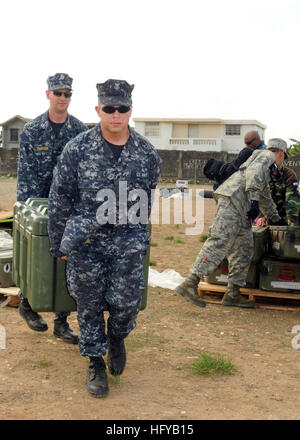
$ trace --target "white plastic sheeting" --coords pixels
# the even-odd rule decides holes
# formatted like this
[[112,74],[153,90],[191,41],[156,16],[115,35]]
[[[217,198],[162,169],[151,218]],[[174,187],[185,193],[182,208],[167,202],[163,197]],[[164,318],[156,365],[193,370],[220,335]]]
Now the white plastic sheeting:
[[185,278],[180,275],[179,273],[172,269],[167,269],[162,272],[161,273],[155,270],[150,267],[149,270],[148,281],[148,285],[152,287],[160,287],[172,290],[175,290],[176,287],[183,282]]

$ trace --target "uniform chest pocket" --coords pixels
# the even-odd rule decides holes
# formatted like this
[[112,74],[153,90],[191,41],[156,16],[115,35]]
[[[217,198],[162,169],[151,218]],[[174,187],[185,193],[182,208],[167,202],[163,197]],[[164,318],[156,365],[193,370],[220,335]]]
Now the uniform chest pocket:
[[148,169],[144,168],[146,169],[135,169],[131,170],[130,176],[129,183],[132,188],[140,188],[147,189],[149,186],[149,174]]

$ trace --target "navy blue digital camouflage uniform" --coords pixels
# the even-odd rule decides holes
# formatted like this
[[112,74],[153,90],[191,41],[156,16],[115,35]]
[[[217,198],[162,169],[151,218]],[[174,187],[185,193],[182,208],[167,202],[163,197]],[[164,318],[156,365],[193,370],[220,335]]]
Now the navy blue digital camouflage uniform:
[[[72,115],[68,115],[66,121],[62,127],[57,137],[56,137],[49,120],[47,111],[25,125],[20,138],[18,160],[17,200],[25,202],[29,197],[35,197],[48,198],[54,168],[58,158],[67,142],[82,132],[88,130],[88,127]],[[70,313],[60,312],[56,314],[57,318],[62,318]],[[21,293],[18,295],[23,298]]]
[[[150,237],[146,225],[151,209],[151,193],[156,187],[161,167],[161,161],[154,148],[148,140],[130,128],[130,136],[117,162],[101,133],[99,124],[92,129],[81,134],[67,144],[55,168],[48,204],[50,249],[53,256],[67,255],[67,279],[69,292],[77,304],[77,314],[81,335],[79,346],[81,355],[92,357],[105,356],[110,336],[121,339],[125,338],[136,326],[135,320],[140,308],[141,300],[145,287],[143,271],[143,258],[146,252]],[[147,194],[147,219],[143,222],[137,222],[132,215],[136,201],[120,200],[119,195],[119,182],[126,182],[127,189],[126,196],[135,189],[143,189]],[[100,201],[98,190],[109,189],[116,195],[115,225],[100,225],[96,218],[99,207],[104,206],[105,200]],[[108,328],[108,337],[105,332],[105,324],[103,312],[106,307],[109,311]],[[124,221],[124,214],[127,210],[127,225]]]

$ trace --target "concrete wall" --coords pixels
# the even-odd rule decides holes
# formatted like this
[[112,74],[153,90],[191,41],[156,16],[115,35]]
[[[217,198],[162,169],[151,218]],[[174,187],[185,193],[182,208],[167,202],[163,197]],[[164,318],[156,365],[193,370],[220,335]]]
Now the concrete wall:
[[[207,152],[185,151],[180,151],[158,150],[159,155],[163,161],[162,168],[161,180],[186,179],[192,182],[196,179],[201,181],[205,180],[209,182],[205,177],[203,173],[203,169],[205,165],[210,158],[214,158],[228,162],[232,161],[237,156],[234,154],[230,154],[226,152]],[[17,149],[6,149],[0,148],[0,175],[17,175]],[[299,182],[300,178],[300,154],[289,158],[289,159],[284,163],[295,171]]]
[[7,149],[1,148],[0,151],[0,175],[17,175],[17,160],[18,150],[14,148],[15,149]]
[[[159,155],[163,161],[162,168],[161,180],[186,179],[192,182],[195,180],[202,181],[206,180],[208,182],[203,173],[203,169],[205,165],[210,158],[214,158],[228,162],[232,161],[236,156],[235,154],[231,154],[224,152],[215,153],[211,152],[180,151],[179,151],[158,150]],[[293,169],[297,173],[298,182],[300,179],[300,154],[289,158],[286,162],[286,166]]]
[[296,172],[298,181],[299,183],[300,177],[300,154],[297,154],[297,155],[290,157],[285,161],[285,165],[290,168],[291,168]]
[[162,180],[175,179],[199,180],[206,179],[203,173],[203,169],[205,165],[210,158],[214,158],[225,161],[232,160],[235,156],[222,152],[218,153],[210,152],[182,151],[178,150],[176,151],[158,150],[159,155],[163,161],[161,178]]

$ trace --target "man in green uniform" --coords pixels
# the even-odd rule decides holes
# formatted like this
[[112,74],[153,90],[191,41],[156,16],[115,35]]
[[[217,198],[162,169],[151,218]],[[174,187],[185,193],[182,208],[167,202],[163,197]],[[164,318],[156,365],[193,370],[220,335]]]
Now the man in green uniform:
[[[291,169],[285,166],[284,162],[288,157],[286,152],[287,150],[287,145],[285,141],[279,138],[274,138],[269,140],[268,145],[268,150],[273,151],[275,155],[278,170],[275,170],[275,174],[269,184],[272,197],[273,200],[276,205],[280,217],[285,220],[288,225],[295,226],[300,226],[300,220],[299,216],[300,210],[300,196],[298,190],[298,183],[296,173]],[[260,212],[257,224],[259,226],[266,226],[268,223],[266,218]]]

